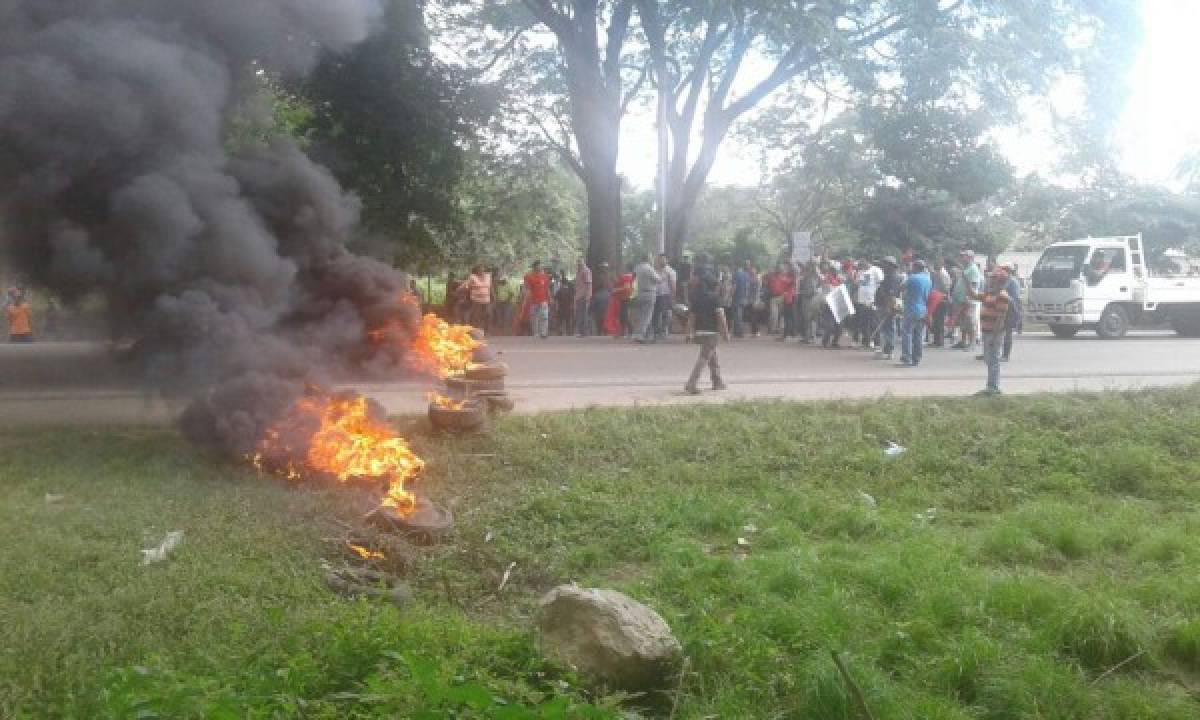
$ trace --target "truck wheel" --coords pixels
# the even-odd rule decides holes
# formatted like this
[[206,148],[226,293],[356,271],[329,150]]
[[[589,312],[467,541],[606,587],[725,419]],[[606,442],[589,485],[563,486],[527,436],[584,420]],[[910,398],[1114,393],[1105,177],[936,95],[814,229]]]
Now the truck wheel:
[[1079,331],[1079,326],[1063,325],[1057,325],[1051,324],[1049,327],[1052,333],[1059,338],[1067,339],[1075,337]]
[[1123,307],[1114,304],[1108,306],[1102,314],[1095,331],[1099,337],[1107,339],[1116,339],[1124,336],[1128,333],[1129,322],[1127,314]]

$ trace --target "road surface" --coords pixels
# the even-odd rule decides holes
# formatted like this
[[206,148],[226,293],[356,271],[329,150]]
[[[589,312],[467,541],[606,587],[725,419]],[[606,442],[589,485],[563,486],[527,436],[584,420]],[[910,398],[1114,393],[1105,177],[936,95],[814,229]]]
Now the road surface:
[[[707,391],[695,399],[681,391],[698,349],[677,339],[647,347],[605,338],[496,338],[492,342],[510,368],[509,389],[522,413],[597,406],[707,402],[761,398],[818,399],[929,395],[966,395],[983,388],[985,369],[973,352],[929,348],[919,369],[902,368],[862,351],[825,349],[767,338],[749,339],[721,345],[720,355],[729,389],[721,394]],[[0,425],[170,422],[178,410],[152,394],[139,391],[120,364],[111,359],[103,345],[92,343],[48,343],[26,346],[0,345]],[[1002,386],[1007,393],[1119,389],[1192,383],[1200,380],[1200,340],[1159,333],[1134,334],[1122,340],[1107,341],[1088,336],[1063,341],[1046,334],[1035,333],[1017,337],[1013,360],[1002,367]],[[407,381],[391,383],[361,383],[349,385],[378,399],[393,413],[423,413],[430,383]]]

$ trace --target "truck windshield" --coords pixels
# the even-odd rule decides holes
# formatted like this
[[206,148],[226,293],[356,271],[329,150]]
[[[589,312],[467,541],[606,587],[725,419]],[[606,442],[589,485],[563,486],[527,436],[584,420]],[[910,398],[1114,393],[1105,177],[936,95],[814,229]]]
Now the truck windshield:
[[1078,278],[1089,249],[1086,246],[1049,247],[1041,257],[1031,276],[1031,283],[1033,288],[1069,288],[1071,280]]

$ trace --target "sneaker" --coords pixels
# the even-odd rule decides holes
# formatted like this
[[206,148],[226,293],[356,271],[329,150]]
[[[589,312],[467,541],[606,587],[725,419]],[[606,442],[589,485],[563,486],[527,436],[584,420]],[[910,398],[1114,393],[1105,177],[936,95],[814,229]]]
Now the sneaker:
[[727,389],[727,385],[722,381],[713,384],[713,391],[722,391]]
[[685,387],[685,393],[691,395],[700,395],[701,393],[699,389],[695,387]]

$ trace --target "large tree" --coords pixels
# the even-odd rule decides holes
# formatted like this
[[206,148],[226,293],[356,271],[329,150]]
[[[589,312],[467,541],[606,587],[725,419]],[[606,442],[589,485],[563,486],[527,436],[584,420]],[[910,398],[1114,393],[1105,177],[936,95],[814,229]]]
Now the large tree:
[[[622,181],[617,171],[621,123],[630,104],[636,98],[646,76],[646,67],[632,38],[634,31],[634,0],[522,0],[506,3],[481,3],[474,19],[482,24],[481,32],[500,31],[509,37],[496,51],[495,58],[507,56],[511,88],[528,97],[518,98],[519,123],[539,129],[540,139],[558,151],[566,164],[574,170],[584,184],[588,206],[588,261],[594,265],[604,261],[616,266],[620,262],[623,237],[622,218]],[[493,68],[495,61],[484,61],[484,69]]]
[[772,96],[812,127],[831,115],[829,106],[854,107],[864,103],[901,102],[929,109],[987,109],[992,123],[1014,118],[1018,98],[1045,92],[1056,78],[1090,67],[1091,53],[1135,25],[1126,3],[1086,0],[818,0],[800,3],[766,0],[636,0],[672,139],[672,150],[666,179],[668,251],[678,254],[687,238],[690,219],[721,147],[735,125]]

